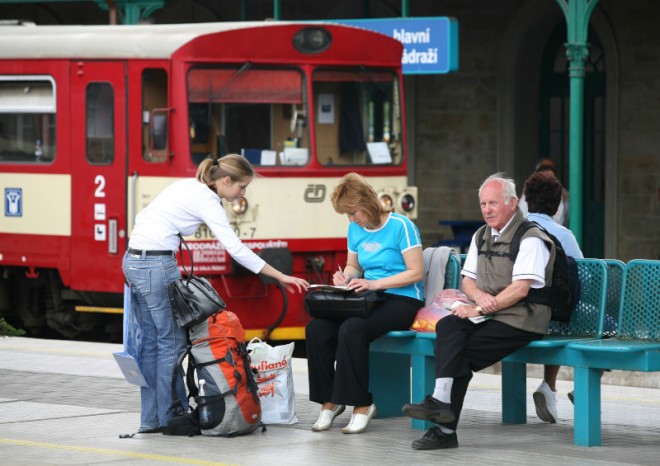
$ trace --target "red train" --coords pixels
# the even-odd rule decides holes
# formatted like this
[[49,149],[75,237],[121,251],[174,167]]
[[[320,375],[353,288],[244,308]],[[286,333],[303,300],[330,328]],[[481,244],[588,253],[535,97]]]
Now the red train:
[[[103,313],[121,313],[123,280],[120,264],[135,215],[168,184],[182,177],[194,177],[198,162],[212,154],[241,153],[253,163],[259,176],[250,186],[246,197],[225,207],[238,236],[270,262],[312,282],[325,282],[345,259],[347,218],[334,213],[328,198],[338,178],[353,170],[365,175],[382,194],[382,200],[414,219],[417,212],[417,190],[407,184],[406,133],[401,65],[402,45],[396,40],[363,29],[326,23],[245,22],[203,24],[124,26],[0,26],[0,188],[5,202],[0,221],[0,314],[35,335],[51,330],[71,338],[121,319]],[[302,339],[307,318],[300,295],[293,295],[240,270],[204,226],[189,241],[194,253],[196,273],[208,277],[250,334],[285,340]]]

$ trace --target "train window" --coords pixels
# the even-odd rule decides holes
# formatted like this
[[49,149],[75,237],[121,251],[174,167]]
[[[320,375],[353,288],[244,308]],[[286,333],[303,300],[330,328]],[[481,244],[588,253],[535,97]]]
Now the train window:
[[398,164],[402,163],[401,116],[399,82],[396,73],[368,69],[361,67],[355,70],[337,70],[321,69],[314,72],[312,78],[313,94],[314,98],[313,113],[316,130],[317,152],[320,163],[324,165],[371,165]]
[[86,93],[86,158],[89,163],[95,165],[106,165],[111,164],[114,159],[114,91],[110,83],[91,83],[87,86]]
[[148,68],[143,70],[142,75],[142,130],[143,150],[142,155],[144,160],[150,162],[165,162],[167,159],[167,134],[165,134],[165,140],[151,141],[150,138],[152,135],[150,128],[155,124],[160,126],[167,121],[162,119],[162,113],[157,113],[157,118],[161,119],[156,122],[151,122],[154,110],[168,108],[167,91],[168,93],[168,77],[166,71],[160,68]]
[[188,94],[189,102],[188,113],[190,146],[193,161],[196,165],[210,155],[220,157],[228,153],[238,153],[244,155],[255,165],[306,165],[309,160],[309,138],[305,121],[306,110],[303,74],[297,69],[266,68],[246,63],[237,67],[193,68],[188,73]]
[[0,76],[0,162],[42,163],[51,161],[55,158],[56,138],[56,98],[54,81],[49,77],[34,77]]

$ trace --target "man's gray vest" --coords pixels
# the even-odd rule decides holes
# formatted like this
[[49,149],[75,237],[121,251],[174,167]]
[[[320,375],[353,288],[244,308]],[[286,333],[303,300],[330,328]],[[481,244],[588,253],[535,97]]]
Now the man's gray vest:
[[[509,246],[515,232],[520,225],[525,219],[519,208],[516,213],[501,235],[495,239],[491,236],[491,228],[485,226],[477,231],[477,235],[482,234],[484,239],[481,251],[504,253],[501,255],[479,254],[477,262],[477,277],[476,284],[477,288],[494,296],[511,284],[513,280],[513,269],[514,263],[506,255],[509,251]],[[500,310],[493,314],[493,318],[516,328],[536,333],[545,334],[550,320],[551,312],[548,306],[537,304],[518,303],[508,308]],[[551,279],[555,255],[555,249],[554,242],[538,228],[534,227],[529,229],[521,238],[537,237],[543,240],[550,250],[550,257],[545,269],[545,282],[548,287]]]

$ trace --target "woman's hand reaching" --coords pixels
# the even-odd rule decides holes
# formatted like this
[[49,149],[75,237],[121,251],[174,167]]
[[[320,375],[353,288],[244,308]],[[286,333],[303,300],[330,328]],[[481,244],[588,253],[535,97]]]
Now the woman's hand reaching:
[[310,285],[306,280],[285,274],[266,263],[260,272],[265,275],[276,279],[288,292],[295,292],[294,286],[301,293],[307,290]]
[[278,280],[282,286],[290,292],[295,292],[294,287],[296,287],[298,291],[302,293],[307,290],[310,284],[305,280],[301,278],[296,277],[287,275],[284,275]]

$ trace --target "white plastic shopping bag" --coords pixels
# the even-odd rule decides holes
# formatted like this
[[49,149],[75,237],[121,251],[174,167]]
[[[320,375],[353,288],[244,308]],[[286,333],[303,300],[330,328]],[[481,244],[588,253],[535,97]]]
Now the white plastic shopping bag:
[[252,368],[257,371],[256,379],[258,387],[262,410],[262,423],[267,424],[294,424],[298,422],[296,412],[292,365],[291,367],[294,343],[274,347],[255,337],[248,343],[247,348],[250,354]]

